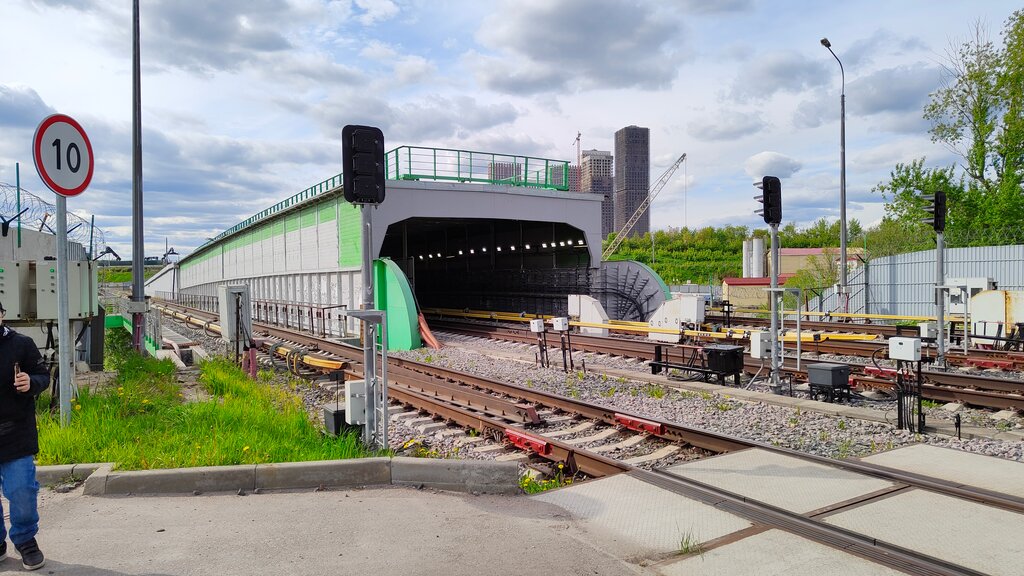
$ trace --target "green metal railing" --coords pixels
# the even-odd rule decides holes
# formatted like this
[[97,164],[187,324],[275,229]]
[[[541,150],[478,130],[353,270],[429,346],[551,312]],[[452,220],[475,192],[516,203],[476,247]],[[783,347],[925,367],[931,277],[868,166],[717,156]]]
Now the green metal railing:
[[[428,180],[470,182],[541,188],[565,191],[569,189],[569,162],[564,161],[530,157],[461,150],[402,146],[385,154],[386,178],[394,180]],[[342,187],[342,174],[338,174],[308,188],[238,223],[197,248],[189,257],[200,253],[207,246],[307,200]]]
[[388,179],[401,180],[429,180],[471,182],[552,189],[565,191],[569,189],[569,163],[565,161],[483,152],[436,148],[404,147],[397,148],[386,155],[386,173]]

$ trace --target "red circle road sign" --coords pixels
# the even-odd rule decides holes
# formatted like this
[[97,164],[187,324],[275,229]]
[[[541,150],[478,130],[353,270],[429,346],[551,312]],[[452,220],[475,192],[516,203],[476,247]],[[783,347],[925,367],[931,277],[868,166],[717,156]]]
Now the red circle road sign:
[[54,114],[44,119],[37,128],[33,141],[33,157],[38,174],[45,184],[54,192],[66,197],[76,196],[87,188],[93,175],[93,151],[88,137],[79,123],[69,116],[61,114]]

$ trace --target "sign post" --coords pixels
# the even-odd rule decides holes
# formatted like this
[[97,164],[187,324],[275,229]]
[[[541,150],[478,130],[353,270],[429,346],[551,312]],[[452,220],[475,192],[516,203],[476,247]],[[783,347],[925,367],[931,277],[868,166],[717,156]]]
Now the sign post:
[[58,284],[57,288],[58,308],[58,345],[60,417],[62,425],[67,425],[70,418],[70,398],[74,374],[74,367],[72,353],[74,347],[70,332],[68,293],[68,253],[66,197],[79,195],[86,189],[91,181],[94,167],[93,154],[90,141],[83,128],[71,117],[61,114],[54,114],[44,119],[37,128],[33,141],[33,157],[38,174],[43,181],[56,195],[57,266]]

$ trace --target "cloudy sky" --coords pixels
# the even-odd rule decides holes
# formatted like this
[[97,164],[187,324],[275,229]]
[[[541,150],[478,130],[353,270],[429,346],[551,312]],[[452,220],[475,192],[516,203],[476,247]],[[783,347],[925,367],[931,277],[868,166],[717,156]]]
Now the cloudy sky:
[[[927,156],[929,165],[949,165],[955,160],[943,147],[931,143],[921,110],[942,80],[941,70],[951,43],[960,44],[979,20],[997,42],[1004,22],[1019,3],[996,1],[868,1],[846,2],[743,0],[211,0],[141,0],[146,255],[162,255],[165,239],[183,253],[250,215],[340,171],[340,130],[345,123],[381,126],[389,149],[403,145],[468,149],[569,160],[575,158],[574,140],[579,131],[584,149],[613,150],[613,132],[631,123],[651,128],[652,182],[684,151],[688,161],[654,203],[653,228],[734,224],[759,225],[751,182],[768,173],[782,177],[786,220],[801,224],[838,215],[840,74],[838,64],[819,42],[826,35],[846,69],[848,214],[869,225],[882,217],[882,206],[871,188],[886,177],[896,162]],[[0,182],[15,184],[15,163],[21,162],[22,186],[45,198],[53,197],[34,173],[30,145],[35,126],[46,116],[57,111],[75,117],[91,136],[97,163],[91,188],[67,203],[70,211],[95,218],[113,248],[128,258],[131,242],[131,0],[2,0],[0,7]]]

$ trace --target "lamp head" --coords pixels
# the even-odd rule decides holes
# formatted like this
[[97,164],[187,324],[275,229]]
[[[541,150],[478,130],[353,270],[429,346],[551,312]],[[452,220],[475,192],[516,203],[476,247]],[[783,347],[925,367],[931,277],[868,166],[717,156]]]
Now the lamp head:
[[828,39],[823,37],[820,41],[820,42],[824,47],[828,48],[832,47]]

